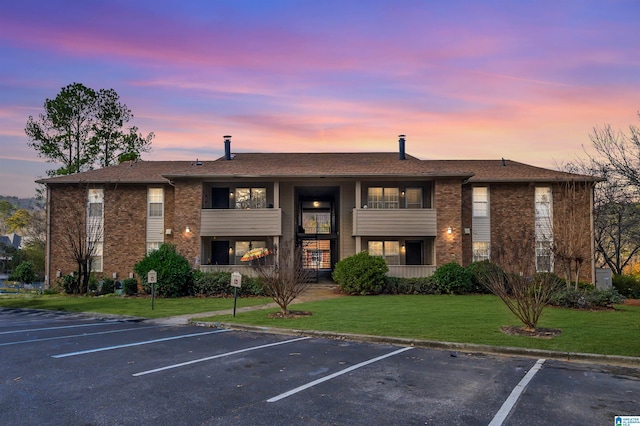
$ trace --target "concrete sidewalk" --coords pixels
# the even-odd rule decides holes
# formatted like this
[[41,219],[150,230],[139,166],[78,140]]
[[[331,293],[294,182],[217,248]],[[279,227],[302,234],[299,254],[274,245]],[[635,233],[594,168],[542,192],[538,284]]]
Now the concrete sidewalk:
[[[340,292],[338,286],[334,284],[312,284],[307,290],[293,301],[293,304],[314,301],[322,300],[346,296]],[[229,315],[233,314],[233,309],[227,309],[225,310],[188,314],[177,316],[145,320],[145,322],[156,324],[171,325],[185,325],[190,323],[193,318],[198,318],[219,315]],[[272,302],[267,304],[245,307],[236,309],[236,313],[246,312],[264,309],[278,308],[277,304]]]

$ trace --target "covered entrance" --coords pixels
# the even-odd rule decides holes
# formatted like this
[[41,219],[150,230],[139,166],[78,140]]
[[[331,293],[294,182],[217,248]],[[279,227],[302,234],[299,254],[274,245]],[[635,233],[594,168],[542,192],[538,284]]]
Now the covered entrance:
[[297,209],[297,243],[301,245],[303,249],[302,259],[303,267],[311,271],[312,277],[316,282],[331,278],[331,273],[338,257],[338,232],[339,226],[336,211],[338,211],[339,187],[297,187],[296,191]]

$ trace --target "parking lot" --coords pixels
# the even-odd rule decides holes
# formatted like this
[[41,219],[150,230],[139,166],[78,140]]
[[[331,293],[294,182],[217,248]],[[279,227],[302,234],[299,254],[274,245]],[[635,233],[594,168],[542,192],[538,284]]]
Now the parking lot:
[[394,424],[431,425],[453,424],[468,425],[605,425],[614,424],[615,415],[640,415],[640,370],[537,359],[483,355],[347,341],[235,331],[191,326],[172,326],[71,314],[25,310],[0,309],[0,424],[149,425],[275,425],[286,424],[355,425]]

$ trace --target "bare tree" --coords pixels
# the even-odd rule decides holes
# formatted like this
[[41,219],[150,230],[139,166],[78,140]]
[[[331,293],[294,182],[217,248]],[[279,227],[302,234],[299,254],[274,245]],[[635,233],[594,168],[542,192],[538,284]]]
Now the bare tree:
[[628,179],[612,166],[603,158],[598,159],[591,157],[587,160],[578,160],[563,167],[566,171],[594,176],[599,180],[594,188],[593,212],[594,216],[594,231],[597,265],[601,267],[608,266],[614,274],[622,274],[625,267],[631,263],[640,252],[640,198],[639,189],[629,183]]
[[501,299],[512,313],[523,323],[525,331],[536,331],[538,322],[545,306],[549,303],[554,293],[559,289],[562,284],[554,275],[547,273],[535,273],[535,236],[523,230],[504,237],[504,241],[500,244],[492,246],[492,260],[498,267],[488,268],[483,283],[490,291]]
[[275,265],[266,265],[262,263],[256,265],[257,272],[261,279],[264,292],[267,296],[272,298],[276,304],[280,307],[281,313],[286,315],[290,313],[288,307],[293,300],[307,290],[310,284],[310,270],[303,268],[302,259],[303,250],[301,245],[294,246],[293,241],[284,241],[274,250],[276,259]]
[[93,267],[95,257],[101,254],[103,236],[104,228],[102,218],[101,205],[99,212],[91,209],[85,209],[72,202],[66,202],[62,208],[65,212],[60,223],[62,240],[61,245],[64,249],[67,255],[77,265],[77,275],[74,275],[73,287],[69,289],[73,294],[82,294],[87,291],[88,285]]
[[563,272],[567,287],[573,282],[576,290],[578,285],[583,264],[591,260],[592,253],[591,238],[591,188],[593,184],[592,180],[573,180],[563,182],[556,186],[558,193],[553,208],[554,215],[551,240],[551,248],[554,262]]

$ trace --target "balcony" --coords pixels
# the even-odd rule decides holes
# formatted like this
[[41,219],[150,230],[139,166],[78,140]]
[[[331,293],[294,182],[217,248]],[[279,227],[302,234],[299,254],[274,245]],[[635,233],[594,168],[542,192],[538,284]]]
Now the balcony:
[[255,237],[260,236],[282,236],[282,211],[278,208],[269,208],[265,209],[201,209],[201,236]]
[[359,209],[357,208],[353,210],[353,224],[352,235],[372,237],[377,236],[383,237],[402,236],[436,236],[436,209]]

